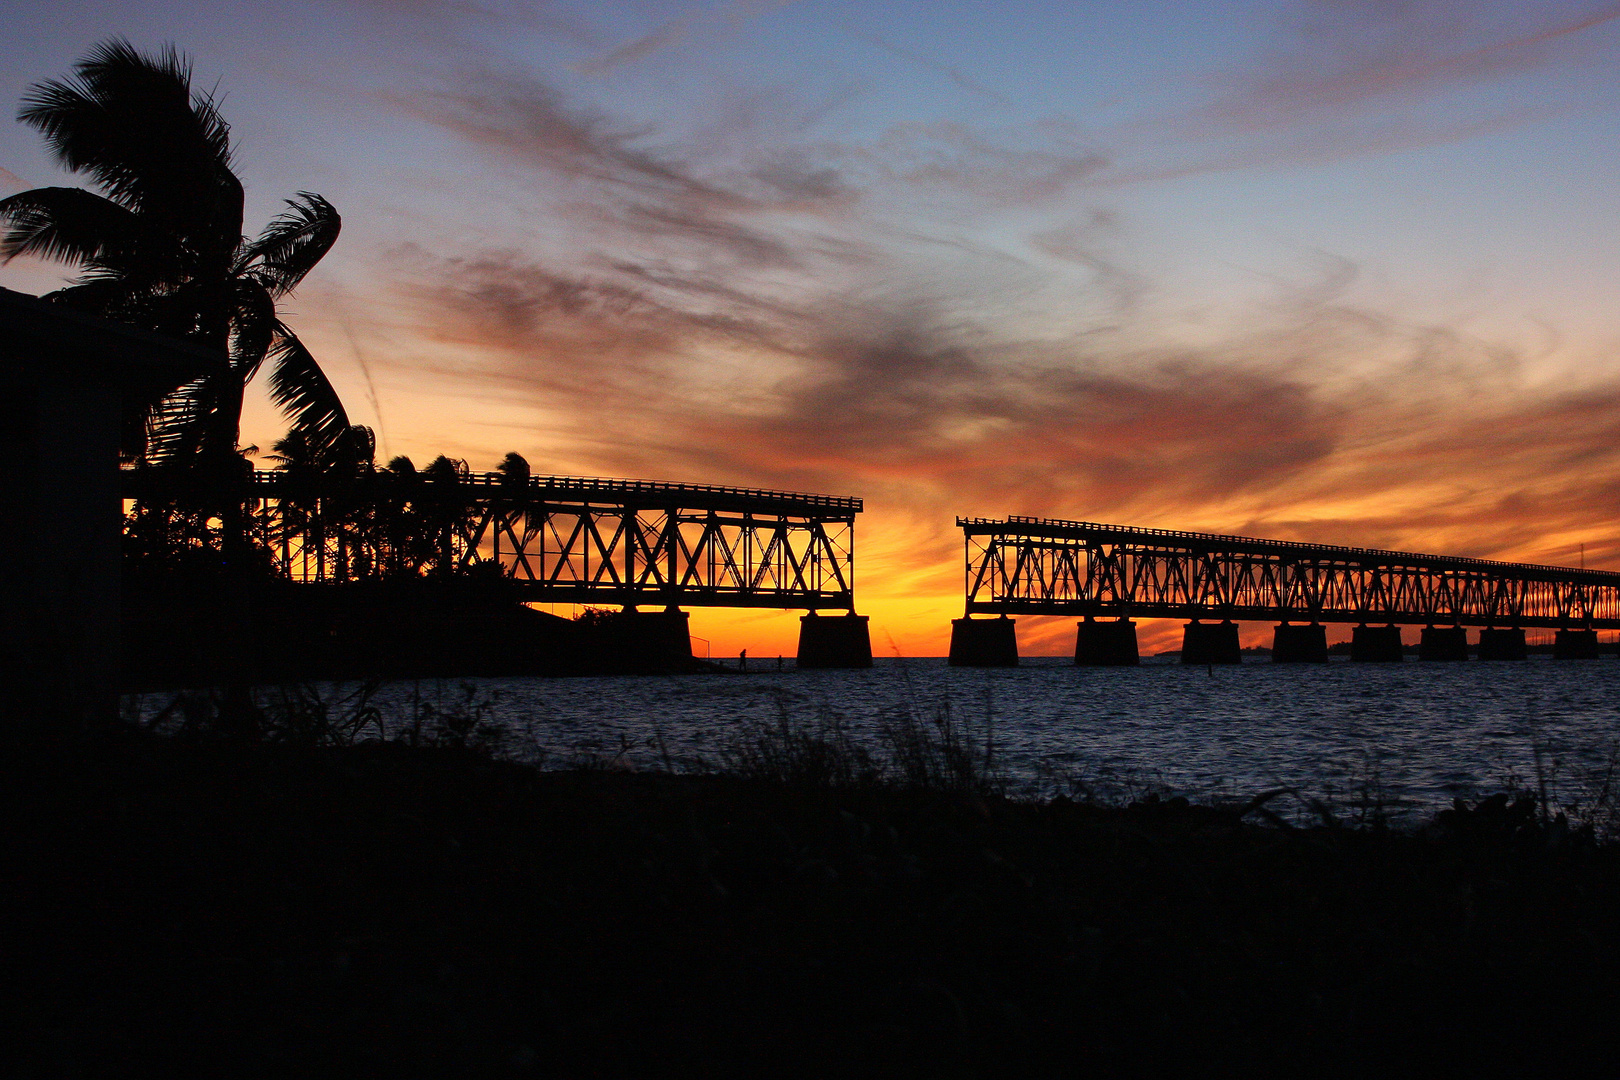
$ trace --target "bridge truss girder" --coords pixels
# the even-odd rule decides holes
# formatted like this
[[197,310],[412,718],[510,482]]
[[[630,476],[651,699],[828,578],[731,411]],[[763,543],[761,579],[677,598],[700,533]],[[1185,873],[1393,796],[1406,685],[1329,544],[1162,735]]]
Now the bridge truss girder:
[[480,557],[498,562],[527,599],[583,604],[670,605],[826,609],[853,609],[853,521],[776,514],[592,505],[506,505],[490,503],[461,546],[463,564]]
[[[454,480],[373,472],[347,477],[256,472],[240,494],[247,531],[289,580],[319,583],[466,571],[479,564],[498,565],[526,601],[604,606],[704,606],[853,611],[854,516],[863,509],[858,498],[634,480],[540,477],[517,481],[499,474],[463,474]],[[135,470],[125,474],[125,498],[150,505],[195,506],[220,504],[219,492],[197,488],[187,476]]]
[[1620,574],[1615,573],[1178,532],[1016,518],[1001,521],[957,519],[965,538],[966,613],[1251,620],[1620,629]]

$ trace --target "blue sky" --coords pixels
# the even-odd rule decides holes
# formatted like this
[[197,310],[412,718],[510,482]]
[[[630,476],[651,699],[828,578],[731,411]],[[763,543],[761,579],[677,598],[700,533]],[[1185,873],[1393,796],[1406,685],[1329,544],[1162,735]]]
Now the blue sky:
[[[515,448],[544,470],[774,485],[865,495],[861,601],[908,652],[936,652],[961,596],[954,514],[1026,513],[1561,562],[1585,543],[1589,564],[1620,566],[1620,378],[1616,280],[1620,5],[1591,3],[1254,2],[1225,4],[784,2],[528,4],[378,0],[328,4],[1,4],[13,30],[0,45],[0,100],[63,73],[95,42],[119,34],[148,49],[173,41],[194,58],[199,86],[219,88],[257,225],[297,189],[320,191],[345,214],[344,238],[288,307],[350,405],[391,453],[460,455],[482,469]],[[0,124],[0,190],[65,182],[28,128]],[[791,641],[792,617],[704,614],[696,630],[727,650]],[[63,269],[20,260],[0,269],[0,285],[42,293]],[[243,438],[267,448],[280,428],[261,401],[250,407]],[[1062,641],[1063,627],[1026,624],[1026,649]]]

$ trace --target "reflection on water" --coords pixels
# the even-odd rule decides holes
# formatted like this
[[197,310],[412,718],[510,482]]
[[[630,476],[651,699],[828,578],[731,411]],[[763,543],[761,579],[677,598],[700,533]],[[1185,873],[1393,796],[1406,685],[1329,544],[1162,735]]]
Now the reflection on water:
[[[673,756],[717,758],[719,748],[740,725],[788,716],[811,724],[824,717],[840,718],[864,738],[874,738],[883,713],[902,707],[928,718],[943,706],[978,733],[987,717],[993,721],[998,760],[1017,790],[1059,792],[1072,779],[1149,783],[1201,797],[1251,795],[1265,788],[1291,786],[1344,799],[1373,782],[1389,797],[1427,806],[1534,778],[1534,746],[1544,747],[1544,772],[1558,762],[1555,782],[1573,783],[1580,769],[1598,764],[1620,731],[1620,664],[1613,660],[1559,662],[1540,657],[1519,663],[1273,665],[1264,661],[1211,669],[1151,660],[1136,668],[1082,668],[1054,659],[1028,659],[1017,669],[953,669],[941,659],[881,659],[867,671],[776,671],[774,658],[760,673],[675,677],[479,680],[479,692],[493,699],[493,717],[513,726],[512,755],[553,761],[586,751],[647,768],[660,763],[659,738]],[[456,683],[388,683],[374,700],[388,713],[399,714],[412,694],[449,701],[459,696]]]

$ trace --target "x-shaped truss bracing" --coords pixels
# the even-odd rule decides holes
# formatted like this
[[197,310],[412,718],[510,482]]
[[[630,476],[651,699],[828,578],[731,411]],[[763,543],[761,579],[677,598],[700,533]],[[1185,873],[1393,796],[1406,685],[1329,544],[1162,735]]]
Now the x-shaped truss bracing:
[[853,517],[683,508],[538,503],[526,505],[491,503],[467,543],[465,558],[496,559],[529,599],[599,605],[675,605],[822,609],[853,609]]
[[957,518],[965,539],[967,613],[1252,620],[1620,629],[1620,573],[1098,524],[1013,517],[1003,520]]

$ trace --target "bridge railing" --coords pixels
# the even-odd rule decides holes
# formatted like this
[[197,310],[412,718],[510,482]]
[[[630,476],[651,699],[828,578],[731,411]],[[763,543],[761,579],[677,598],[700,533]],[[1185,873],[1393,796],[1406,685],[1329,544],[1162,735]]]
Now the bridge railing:
[[999,519],[957,517],[956,523],[968,535],[1024,536],[1033,539],[1079,540],[1128,543],[1157,539],[1180,542],[1161,545],[1165,550],[1183,550],[1191,552],[1245,551],[1295,553],[1305,558],[1376,565],[1466,569],[1475,568],[1554,576],[1558,581],[1576,578],[1603,584],[1620,584],[1620,572],[1399,551],[1195,532],[1018,516]]
[[712,497],[721,497],[729,503],[752,502],[771,507],[792,505],[812,510],[831,510],[859,513],[864,509],[861,498],[791,491],[623,478],[600,478],[561,476],[532,476],[520,482],[498,472],[461,474],[454,481],[440,480],[422,473],[402,476],[380,472],[349,478],[305,476],[279,471],[257,470],[251,475],[254,487],[267,490],[299,485],[312,486],[354,484],[377,480],[450,490],[462,487],[484,491],[497,490],[511,497],[580,496],[602,495],[615,497],[610,501],[623,501],[628,497],[698,509]]

